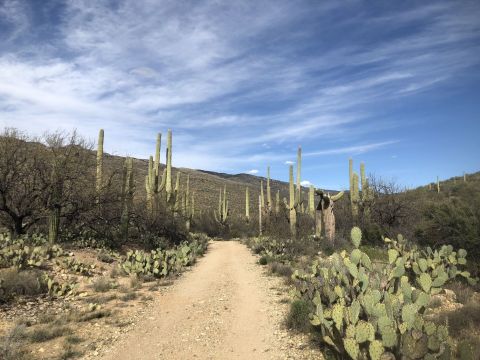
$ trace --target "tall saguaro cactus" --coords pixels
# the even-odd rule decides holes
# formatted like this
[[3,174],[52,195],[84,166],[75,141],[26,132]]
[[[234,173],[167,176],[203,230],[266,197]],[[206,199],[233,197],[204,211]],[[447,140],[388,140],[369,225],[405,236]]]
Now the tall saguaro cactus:
[[264,191],[263,180],[261,180],[260,183],[260,191],[261,203],[262,211],[265,211],[265,200]]
[[315,189],[313,185],[310,185],[309,192],[309,213],[313,218],[315,215],[315,197],[314,199],[315,193]]
[[352,186],[350,195],[352,207],[352,215],[354,219],[357,219],[359,214],[359,209],[358,205],[360,200],[359,189],[359,183],[358,174],[354,172],[353,171],[352,178]]
[[269,215],[272,209],[272,199],[271,195],[270,178],[270,166],[268,166],[267,169],[267,204],[266,209]]
[[278,215],[280,211],[280,192],[281,191],[277,190],[276,195],[275,209],[275,213]]
[[440,193],[440,183],[438,175],[437,178],[437,193]]
[[172,185],[172,132],[169,128],[167,135],[167,139],[166,160],[166,185],[165,183],[166,199],[169,203],[173,192]]
[[262,202],[261,197],[259,194],[258,206],[258,210],[259,228],[259,236],[262,236]]
[[219,197],[218,214],[215,210],[214,212],[215,220],[222,225],[226,225],[229,213],[229,209],[226,190],[226,186],[225,184],[223,191],[223,198],[222,195],[222,190],[220,190]]
[[124,167],[122,187],[122,209],[121,224],[122,234],[124,241],[128,241],[128,237],[130,218],[130,210],[133,202],[134,188],[133,160],[131,157],[127,157],[125,161]]
[[289,170],[289,212],[290,226],[291,234],[296,237],[296,216],[295,195],[294,183],[293,174],[293,165],[290,165]]
[[100,200],[100,195],[102,190],[103,184],[103,158],[104,136],[104,130],[100,128],[99,133],[97,146],[96,169],[96,184],[97,202],[101,201]]
[[335,239],[335,216],[333,211],[335,202],[339,200],[343,197],[344,192],[343,191],[333,196],[327,194],[321,190],[317,190],[316,193],[320,198],[318,205],[316,209],[315,225],[315,230],[316,236],[320,238],[323,234],[323,228],[324,230],[325,236],[329,241],[333,243]]
[[250,220],[250,214],[249,203],[250,199],[249,194],[249,190],[248,185],[245,190],[245,217],[247,222],[251,221]]
[[297,175],[296,181],[297,195],[296,193],[297,201],[300,205],[302,202],[302,198],[301,179],[301,157],[302,151],[300,146],[299,145],[297,152],[297,170],[296,177]]
[[154,211],[158,205],[159,201],[159,195],[165,187],[166,180],[165,177],[165,170],[160,181],[160,159],[161,137],[161,133],[157,133],[155,157],[149,156],[148,171],[145,184],[146,186],[147,200],[147,206],[150,211]]

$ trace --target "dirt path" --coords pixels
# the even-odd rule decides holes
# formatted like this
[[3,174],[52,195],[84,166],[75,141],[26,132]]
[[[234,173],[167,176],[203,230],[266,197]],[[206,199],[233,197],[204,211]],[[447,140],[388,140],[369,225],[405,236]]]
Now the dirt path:
[[274,290],[259,265],[255,264],[256,259],[245,246],[237,242],[212,242],[206,256],[200,260],[193,270],[185,274],[167,291],[154,301],[151,309],[144,319],[140,321],[134,329],[116,343],[102,358],[106,360],[139,359],[281,359],[291,358],[292,341],[285,341],[286,334],[281,325],[283,316],[278,309],[278,297],[288,297]]

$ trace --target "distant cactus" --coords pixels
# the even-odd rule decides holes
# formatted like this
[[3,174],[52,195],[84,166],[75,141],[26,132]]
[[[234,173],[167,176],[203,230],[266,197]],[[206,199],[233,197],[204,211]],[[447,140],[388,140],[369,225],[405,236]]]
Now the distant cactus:
[[218,223],[222,225],[226,225],[229,214],[229,209],[226,190],[226,186],[225,184],[223,191],[223,198],[222,195],[222,190],[220,190],[219,197],[218,212],[214,210],[214,215],[215,219]]
[[249,190],[248,185],[245,190],[245,217],[247,222],[251,221],[250,220],[250,210],[249,205],[250,199],[249,194]]
[[296,214],[295,197],[295,193],[293,175],[293,165],[290,165],[289,170],[289,214],[290,226],[291,234],[296,237]]
[[335,239],[335,222],[334,207],[334,203],[339,200],[343,197],[344,193],[343,191],[333,196],[330,195],[321,190],[316,190],[315,192],[320,198],[318,205],[316,209],[315,224],[315,235],[320,239],[323,235],[323,229],[327,240],[333,243]]
[[310,185],[309,192],[309,214],[313,217],[315,217],[315,197],[314,199],[315,193],[315,189],[313,185]]
[[280,211],[280,192],[281,191],[277,190],[276,195],[275,209],[275,213],[278,215]]
[[133,160],[131,157],[127,157],[125,161],[123,174],[122,189],[122,209],[121,224],[123,240],[126,241],[128,240],[128,236],[130,219],[130,215],[131,207],[133,202],[134,188]]
[[102,190],[103,184],[103,157],[104,135],[104,130],[100,128],[99,132],[97,148],[96,171],[96,182],[97,202],[101,201],[100,200],[100,195]]
[[262,202],[261,195],[259,195],[258,207],[258,211],[259,227],[259,236],[262,236]]
[[173,193],[172,184],[172,132],[169,128],[167,135],[167,139],[166,160],[166,184],[165,182],[166,199],[167,203],[171,202],[171,198]]
[[438,175],[437,178],[437,193],[440,193],[440,183]]
[[271,213],[272,209],[272,200],[270,182],[270,168],[268,165],[267,170],[267,196],[266,211],[269,215]]

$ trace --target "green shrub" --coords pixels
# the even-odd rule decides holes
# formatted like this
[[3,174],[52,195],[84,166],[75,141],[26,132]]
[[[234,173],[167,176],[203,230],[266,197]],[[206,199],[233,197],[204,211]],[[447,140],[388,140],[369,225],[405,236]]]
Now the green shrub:
[[91,285],[94,291],[97,292],[106,292],[112,289],[112,284],[110,280],[108,278],[104,277],[99,277],[93,281],[92,285]]
[[264,255],[265,256],[261,256],[258,262],[259,262],[260,265],[267,265],[268,263],[268,257]]
[[4,303],[9,301],[17,295],[23,295],[32,296],[42,294],[48,292],[47,284],[44,277],[43,272],[36,270],[29,270],[19,271],[15,269],[6,269],[0,271],[0,303]]
[[311,305],[305,300],[297,299],[292,302],[286,320],[286,325],[291,329],[304,332],[309,330],[311,327],[309,317],[309,315],[312,310]]

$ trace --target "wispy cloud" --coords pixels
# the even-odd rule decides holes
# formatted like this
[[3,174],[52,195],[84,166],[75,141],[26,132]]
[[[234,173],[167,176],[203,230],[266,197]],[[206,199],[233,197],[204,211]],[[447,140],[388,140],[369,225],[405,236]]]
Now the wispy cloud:
[[[323,3],[276,1],[219,3],[214,1],[95,1],[68,1],[61,7],[49,2],[7,0],[0,3],[0,39],[4,43],[0,52],[0,126],[17,126],[38,134],[47,129],[74,128],[93,138],[100,126],[106,129],[106,150],[118,153],[144,157],[153,151],[155,132],[172,128],[174,132],[174,160],[177,165],[236,172],[248,166],[260,167],[268,163],[288,164],[297,144],[305,145],[305,159],[327,155],[352,155],[376,151],[384,147],[397,145],[403,137],[389,131],[390,117],[382,116],[399,102],[457,82],[459,77],[479,65],[480,41],[479,5],[473,2],[460,5],[442,1],[428,4],[386,6],[379,11],[372,11],[358,3]],[[35,15],[43,5],[44,18]]]

